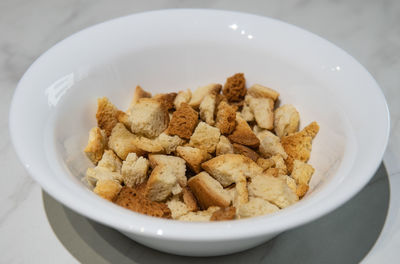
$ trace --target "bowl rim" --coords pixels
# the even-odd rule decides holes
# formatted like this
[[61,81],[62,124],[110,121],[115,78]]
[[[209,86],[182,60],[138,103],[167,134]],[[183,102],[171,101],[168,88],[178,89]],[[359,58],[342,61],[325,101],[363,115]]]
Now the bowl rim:
[[[9,132],[14,148],[19,159],[32,178],[40,184],[43,189],[58,201],[75,211],[89,218],[128,233],[133,233],[140,236],[184,241],[198,241],[217,240],[224,241],[233,239],[264,236],[271,233],[278,233],[299,226],[316,219],[336,209],[354,196],[366,185],[378,168],[381,162],[388,143],[390,130],[390,116],[388,107],[382,91],[370,73],[348,53],[327,40],[301,28],[273,18],[241,12],[212,9],[186,9],[169,9],[155,10],[132,14],[108,20],[81,30],[73,34],[57,43],[37,58],[24,74],[18,83],[11,102],[9,117]],[[376,152],[375,158],[370,165],[370,173],[366,175],[351,189],[336,197],[317,210],[309,210],[310,214],[302,215],[295,219],[290,219],[278,223],[274,222],[271,226],[263,226],[267,218],[275,219],[278,214],[280,218],[289,214],[290,208],[275,214],[252,218],[233,221],[198,223],[160,219],[132,212],[112,204],[97,197],[89,197],[87,193],[83,195],[101,205],[106,209],[126,215],[127,212],[135,219],[142,223],[149,222],[161,228],[146,229],[142,230],[140,227],[120,221],[113,216],[106,217],[93,211],[87,212],[85,206],[73,201],[77,198],[66,192],[55,191],[57,187],[66,189],[57,182],[49,182],[40,176],[40,172],[29,166],[29,162],[24,154],[24,150],[18,141],[14,132],[17,128],[15,120],[17,111],[17,101],[21,95],[21,84],[28,74],[49,52],[70,39],[103,25],[130,18],[134,16],[141,16],[162,14],[171,12],[180,13],[191,13],[195,15],[204,15],[210,13],[232,16],[232,15],[245,17],[249,19],[262,19],[296,29],[316,40],[320,41],[341,51],[370,77],[376,92],[379,96],[384,105],[386,127],[382,128],[382,138],[385,143]],[[215,230],[220,229],[225,232],[210,233],[193,233],[189,235],[185,232],[163,232],[163,229],[169,228],[187,230],[207,226]]]

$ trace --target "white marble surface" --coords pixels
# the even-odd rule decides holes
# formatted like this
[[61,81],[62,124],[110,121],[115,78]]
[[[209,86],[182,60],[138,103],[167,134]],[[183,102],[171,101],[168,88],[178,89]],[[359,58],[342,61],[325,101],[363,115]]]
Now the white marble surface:
[[[8,129],[8,111],[13,92],[19,79],[32,62],[43,52],[59,41],[71,34],[93,24],[123,15],[154,9],[192,7],[235,10],[273,17],[299,26],[326,38],[351,54],[370,71],[381,87],[387,99],[391,113],[392,127],[390,141],[384,159],[387,174],[382,169],[360,195],[334,213],[334,217],[322,219],[318,222],[322,228],[328,222],[334,227],[334,219],[351,223],[357,218],[365,230],[354,228],[354,234],[372,233],[370,226],[378,233],[374,237],[354,236],[354,250],[345,252],[353,263],[362,259],[364,263],[398,263],[400,243],[400,103],[400,81],[399,77],[400,63],[400,2],[395,0],[374,1],[370,0],[341,1],[315,0],[285,1],[230,1],[226,0],[188,1],[173,0],[143,1],[122,0],[118,1],[96,0],[38,0],[34,1],[20,0],[1,0],[0,7],[0,165],[3,169],[0,193],[0,263],[107,263],[114,262],[153,263],[161,260],[167,263],[203,262],[258,263],[284,261],[283,251],[291,247],[290,241],[306,234],[310,241],[318,238],[312,236],[313,231],[306,226],[282,235],[272,242],[249,251],[224,258],[196,259],[181,258],[156,252],[128,241],[111,230],[87,220],[63,207],[42,192],[39,186],[33,182],[19,162],[11,145]],[[304,262],[309,263],[317,259],[322,261],[321,254],[309,248],[303,252],[296,251]],[[388,176],[390,181],[390,207],[384,228],[374,247],[370,249],[379,232],[389,199],[387,194]],[[371,208],[380,212],[374,215],[366,213],[371,201]],[[341,245],[339,236],[335,236],[336,241],[331,241],[331,245]],[[360,214],[353,217],[348,211],[355,211]],[[335,256],[325,251],[326,256]],[[368,240],[371,245],[361,242]],[[365,252],[359,248],[365,246]],[[347,263],[344,257],[341,263]]]

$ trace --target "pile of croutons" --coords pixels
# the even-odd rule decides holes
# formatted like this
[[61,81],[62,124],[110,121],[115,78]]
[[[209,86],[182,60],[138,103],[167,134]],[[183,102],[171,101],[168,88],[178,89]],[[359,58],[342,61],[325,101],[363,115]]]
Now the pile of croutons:
[[296,202],[306,194],[314,168],[308,164],[312,146],[312,141],[320,127],[314,121],[299,132],[299,113],[293,105],[286,104],[278,107],[279,92],[255,83],[247,90],[244,74],[238,73],[227,79],[225,84],[211,84],[198,88],[193,93],[189,90],[169,93],[152,95],[137,86],[129,109],[125,112],[118,110],[106,97],[98,99],[98,107],[96,117],[98,126],[90,130],[88,143],[84,151],[96,167],[87,169],[85,178],[99,196],[131,210],[152,216],[189,221],[209,221],[239,219],[273,213]]

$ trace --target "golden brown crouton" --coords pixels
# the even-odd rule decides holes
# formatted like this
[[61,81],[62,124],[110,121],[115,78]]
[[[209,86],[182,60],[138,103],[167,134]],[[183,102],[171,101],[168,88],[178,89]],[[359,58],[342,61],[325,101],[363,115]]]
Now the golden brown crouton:
[[112,201],[116,198],[122,187],[118,181],[106,179],[107,180],[101,180],[97,181],[96,186],[93,190],[94,193],[107,200]]
[[307,192],[309,188],[310,187],[306,184],[298,184],[297,186],[296,195],[300,198],[302,198]]
[[231,134],[234,129],[236,125],[236,115],[235,108],[231,106],[223,100],[218,106],[217,110],[216,119],[216,127],[219,128],[222,134]]
[[219,94],[222,87],[222,85],[214,83],[201,87],[197,88],[192,94],[191,99],[189,103],[190,106],[194,108],[198,109],[204,97],[208,94]]
[[199,209],[196,198],[195,197],[191,190],[187,187],[184,187],[182,191],[182,198],[187,207],[189,211],[195,211],[199,210]]
[[177,95],[177,93],[173,93],[175,92],[171,93],[156,94],[153,98],[154,99],[162,103],[167,110],[170,110],[174,108],[174,101]]
[[188,185],[195,196],[199,204],[202,209],[206,209],[211,206],[227,207],[230,205],[231,201],[229,194],[224,190],[221,184],[207,173],[206,172],[202,172],[188,180]]
[[236,116],[236,125],[235,129],[232,134],[231,134],[227,137],[233,142],[247,146],[254,148],[258,147],[260,143],[260,141],[251,129],[247,122],[241,117],[239,113],[237,113]]
[[249,94],[254,97],[259,98],[270,98],[274,101],[276,101],[279,96],[279,93],[276,91],[270,88],[263,86],[259,84],[255,84],[249,88],[248,93]]
[[119,122],[125,125],[125,126],[128,130],[132,130],[131,129],[132,124],[128,114],[124,112],[120,111],[118,111],[117,114],[117,118],[118,122]]
[[88,143],[84,151],[89,159],[95,164],[99,163],[98,162],[102,157],[105,147],[106,149],[107,143],[107,137],[105,133],[106,132],[101,130],[97,127],[95,127],[90,130],[89,135]]
[[236,212],[236,208],[234,207],[225,207],[227,208],[222,208],[218,210],[213,213],[210,219],[210,221],[219,221],[232,220],[235,218]]
[[257,161],[259,158],[260,157],[258,153],[257,153],[253,150],[245,146],[235,143],[233,143],[233,147],[235,155],[236,154],[241,154],[253,160],[253,161]]
[[181,138],[188,139],[192,136],[194,130],[197,125],[198,121],[198,113],[186,103],[182,103],[179,109],[174,112],[172,116],[171,121],[168,128],[168,134],[172,135],[176,135]]
[[291,172],[291,177],[296,180],[297,183],[300,184],[308,184],[314,172],[314,168],[311,165],[299,160],[294,160],[292,174]]
[[176,150],[177,154],[186,161],[187,165],[196,173],[199,173],[201,170],[201,163],[211,158],[211,155],[205,150],[191,147],[187,146],[178,146]]
[[101,98],[100,97],[97,101],[98,103],[98,107],[96,115],[97,123],[99,128],[105,130],[107,136],[111,136],[111,132],[114,127],[118,122],[118,109],[105,97]]
[[165,203],[155,202],[148,199],[145,194],[145,184],[132,188],[125,186],[122,188],[119,194],[116,198],[114,202],[119,205],[133,211],[151,216],[166,218],[171,218],[171,211]]
[[190,138],[190,140],[189,145],[193,147],[199,148],[205,150],[209,153],[214,153],[220,137],[220,132],[218,128],[210,126],[204,122],[200,122],[196,128],[193,134]]
[[290,134],[298,131],[300,118],[299,114],[295,107],[292,105],[286,104],[276,109],[274,113],[274,129],[278,137],[286,136]]
[[223,95],[225,95],[229,102],[238,102],[244,99],[245,96],[247,91],[245,84],[246,84],[246,81],[243,73],[236,73],[236,74],[228,78],[227,79],[223,89]]
[[156,137],[164,131],[168,126],[169,120],[169,116],[168,112],[163,104],[156,100],[151,98],[141,98],[136,104],[132,106],[131,111],[130,117],[131,125],[131,132],[137,135],[142,135],[149,138],[153,138]]
[[108,144],[109,148],[113,150],[122,160],[125,160],[128,154],[132,152],[136,153],[139,157],[145,154],[145,151],[144,151],[137,146],[137,137],[133,134],[128,131],[123,124],[119,123],[113,128]]
[[292,173],[294,160],[301,160],[299,161],[307,162],[310,156],[311,151],[312,147],[312,140],[318,132],[319,128],[318,124],[315,122],[313,122],[306,127],[302,131],[294,133],[290,135],[282,137],[281,142],[284,149],[288,156],[286,160],[286,164],[289,172]]
[[[152,94],[143,90],[141,86],[137,85],[139,86],[136,86],[133,97],[131,101],[130,108],[137,103],[138,103],[139,99],[144,98],[151,98],[152,96]],[[129,113],[130,113],[130,110],[126,111]]]

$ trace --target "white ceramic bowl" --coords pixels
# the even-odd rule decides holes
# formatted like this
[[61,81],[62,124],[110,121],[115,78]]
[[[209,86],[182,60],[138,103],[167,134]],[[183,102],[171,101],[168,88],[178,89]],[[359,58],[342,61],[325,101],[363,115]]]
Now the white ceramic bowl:
[[[388,140],[389,114],[383,94],[370,74],[348,54],[321,38],[296,27],[276,20],[242,13],[211,10],[185,10],[181,9],[142,13],[116,19],[88,28],[58,43],[34,62],[18,84],[12,103],[10,115],[11,136],[19,157],[30,174],[48,193],[67,206],[85,216],[116,229],[142,244],[163,251],[182,255],[207,256],[231,253],[247,249],[262,243],[284,231],[311,221],[333,210],[354,196],[371,178],[380,163]],[[320,132],[314,141],[310,163],[317,169],[311,181],[311,189],[305,198],[296,204],[275,214],[243,220],[209,223],[190,223],[154,218],[132,212],[101,199],[86,188],[81,179],[90,164],[82,151],[86,143],[89,129],[95,125],[96,98],[106,96],[122,110],[128,106],[135,85],[139,84],[152,92],[176,91],[214,82],[224,83],[225,78],[237,72],[244,72],[249,85],[258,82],[280,91],[282,103],[293,103],[300,111],[302,127],[315,119],[321,126]]]

